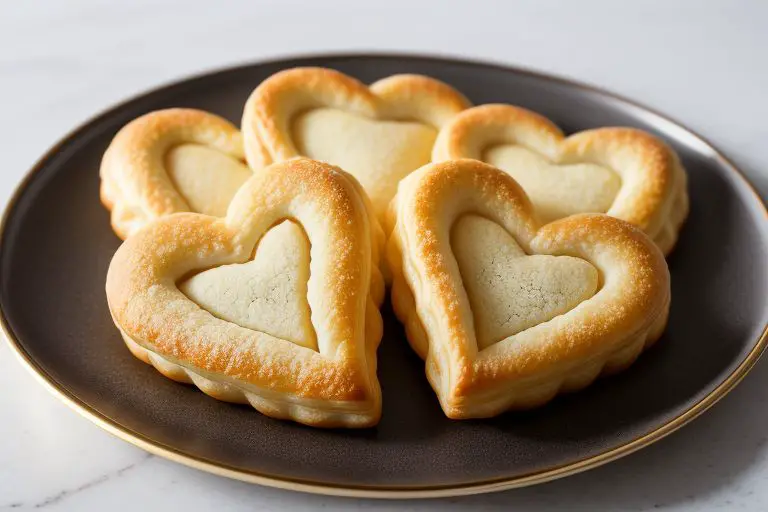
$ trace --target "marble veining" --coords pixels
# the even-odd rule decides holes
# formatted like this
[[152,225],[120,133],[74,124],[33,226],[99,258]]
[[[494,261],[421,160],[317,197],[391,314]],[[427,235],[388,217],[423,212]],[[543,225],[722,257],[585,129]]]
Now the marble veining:
[[55,493],[50,495],[38,502],[30,505],[23,502],[13,502],[3,505],[0,504],[0,509],[7,508],[11,509],[20,508],[32,508],[39,509],[58,504],[64,500],[77,496],[81,492],[89,490],[113,479],[117,479],[121,477],[126,473],[133,470],[153,456],[152,454],[146,453],[137,461],[131,463],[111,472],[105,473],[91,480],[85,482],[74,488],[63,489]]

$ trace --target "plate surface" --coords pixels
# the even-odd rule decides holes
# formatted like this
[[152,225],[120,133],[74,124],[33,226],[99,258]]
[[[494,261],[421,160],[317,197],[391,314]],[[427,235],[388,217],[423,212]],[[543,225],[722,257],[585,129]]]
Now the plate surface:
[[[701,413],[734,386],[752,366],[764,348],[768,309],[768,225],[763,204],[736,169],[706,142],[680,125],[628,101],[589,87],[517,69],[461,61],[405,56],[325,56],[253,64],[192,78],[139,96],[93,119],[52,149],[34,168],[9,204],[0,236],[0,319],[12,346],[24,362],[59,397],[107,430],[156,454],[223,475],[269,485],[330,494],[389,497],[453,495],[497,490],[556,478],[607,462],[659,439]],[[385,332],[379,352],[379,373],[384,395],[383,418],[377,428],[359,431],[319,430],[267,418],[247,407],[221,403],[190,387],[174,383],[130,355],[109,317],[104,291],[106,269],[119,242],[98,199],[100,157],[117,130],[129,120],[155,109],[178,106],[206,109],[238,123],[246,97],[259,82],[280,69],[307,65],[332,67],[368,82],[395,73],[423,73],[445,81],[461,90],[475,103],[508,102],[539,111],[569,132],[606,125],[634,126],[660,135],[678,151],[689,174],[691,213],[670,260],[673,300],[669,325],[662,339],[625,373],[599,381],[585,391],[561,397],[539,410],[504,415],[493,420],[455,422],[445,418],[424,376],[423,362],[412,353],[388,305],[384,310]]]

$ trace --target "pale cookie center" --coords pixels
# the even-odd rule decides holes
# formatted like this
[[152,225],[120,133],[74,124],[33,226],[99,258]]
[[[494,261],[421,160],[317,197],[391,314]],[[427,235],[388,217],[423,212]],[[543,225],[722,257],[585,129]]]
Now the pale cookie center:
[[222,217],[226,215],[227,208],[234,194],[246,180],[252,176],[250,169],[241,162],[219,151],[198,144],[183,144],[173,148],[165,154],[165,168],[174,186],[193,211],[205,214]]
[[473,315],[478,349],[481,350],[508,337],[564,314],[595,294],[599,285],[598,270],[586,261],[575,257],[540,255],[528,256],[505,229],[493,222],[479,216],[465,215],[454,224],[451,234],[451,246],[457,262]]
[[285,221],[268,231],[257,245],[253,259],[246,263],[225,265],[201,272],[178,284],[180,290],[201,307],[221,319],[292,342],[317,351],[316,335],[311,322],[310,308],[307,299],[307,286],[310,270],[310,244],[303,230],[292,221]]
[[548,222],[577,213],[592,212],[604,213],[608,211],[617,195],[621,186],[620,177],[612,170],[595,164],[585,163],[562,165],[553,164],[540,154],[518,145],[498,145],[484,151],[483,160],[505,171],[518,181],[530,198],[543,222]]
[[375,211],[380,217],[384,215],[389,202],[396,193],[398,182],[413,171],[430,162],[432,149],[437,133],[435,129],[417,122],[371,120],[361,116],[335,109],[320,108],[309,111],[297,117],[293,124],[293,137],[299,151],[304,155],[336,165],[356,176],[370,197]]

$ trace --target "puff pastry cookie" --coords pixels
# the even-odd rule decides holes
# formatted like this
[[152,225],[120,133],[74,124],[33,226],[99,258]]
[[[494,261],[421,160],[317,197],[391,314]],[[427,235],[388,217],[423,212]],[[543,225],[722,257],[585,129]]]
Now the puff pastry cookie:
[[242,135],[237,128],[222,118],[203,111],[179,108],[156,111],[142,116],[129,123],[118,132],[105,153],[101,166],[101,200],[111,212],[111,221],[114,231],[122,238],[126,238],[153,219],[178,212],[195,212],[224,217],[230,201],[238,189],[253,174],[244,162]]
[[224,401],[248,403],[264,414],[321,427],[364,427],[376,424],[381,412],[380,390],[376,375],[376,349],[383,332],[377,304],[383,298],[383,284],[377,265],[384,234],[377,225],[371,225],[367,204],[355,179],[337,168],[306,159],[297,159],[271,166],[249,179],[235,196],[225,218],[183,212],[158,219],[128,239],[115,254],[108,271],[106,289],[111,315],[132,353],[172,379],[193,384],[211,396]]
[[301,155],[339,165],[358,179],[370,198],[377,215],[381,220],[401,178],[430,161],[438,129],[459,112],[468,107],[469,103],[460,93],[442,82],[420,75],[394,75],[367,86],[353,78],[333,70],[321,68],[295,68],[274,74],[258,86],[248,99],[244,109],[242,124],[247,160],[253,169]]
[[471,157],[484,161],[502,169],[514,177],[526,191],[543,222],[549,222],[575,213],[600,212],[625,220],[642,228],[657,244],[665,254],[669,253],[677,240],[679,230],[689,211],[685,172],[675,152],[660,140],[645,132],[628,128],[603,128],[583,131],[567,137],[549,120],[533,112],[515,106],[498,104],[474,107],[459,114],[442,128],[433,151],[433,162]]
[[541,226],[534,216],[533,207],[520,186],[505,172],[479,161],[467,159],[426,165],[402,181],[391,209],[395,227],[388,243],[388,259],[394,275],[392,302],[414,350],[426,361],[427,376],[447,416],[458,419],[494,416],[504,410],[534,407],[547,402],[559,392],[584,388],[600,374],[616,372],[630,365],[644,349],[660,337],[666,323],[670,301],[670,278],[663,254],[642,231],[628,223],[603,214],[578,214]]

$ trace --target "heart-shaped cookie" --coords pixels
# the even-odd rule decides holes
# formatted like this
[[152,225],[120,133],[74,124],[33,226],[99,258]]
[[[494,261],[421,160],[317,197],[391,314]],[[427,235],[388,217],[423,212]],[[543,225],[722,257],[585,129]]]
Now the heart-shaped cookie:
[[172,379],[196,384],[203,392],[225,401],[248,403],[264,414],[316,426],[364,427],[377,423],[382,405],[376,373],[376,349],[383,331],[377,306],[383,295],[383,283],[377,265],[383,234],[371,219],[367,204],[355,179],[337,168],[306,159],[296,159],[268,167],[248,180],[236,194],[224,219],[190,212],[162,217],[130,237],[117,251],[109,267],[106,290],[111,315],[133,353]]
[[248,161],[253,169],[301,155],[338,165],[356,177],[370,198],[375,212],[382,219],[389,202],[396,192],[398,182],[412,171],[430,161],[433,145],[440,127],[470,104],[461,94],[442,82],[418,75],[396,75],[378,81],[368,87],[355,79],[333,70],[320,68],[295,68],[275,74],[259,85],[248,99],[243,114],[242,127]]
[[248,263],[224,265],[201,272],[179,283],[177,288],[195,302],[218,318],[304,346],[317,351],[316,335],[312,326],[310,309],[307,299],[310,259],[310,244],[300,227],[289,219],[267,231],[258,244],[253,257]]
[[533,203],[542,222],[547,223],[576,213],[593,212],[607,212],[613,203],[621,187],[621,180],[616,173],[604,167],[589,163],[562,165],[554,164],[540,154],[519,145],[505,144],[492,147],[483,153],[482,160],[507,172],[522,186]]
[[672,250],[688,211],[688,201],[685,172],[677,156],[671,148],[650,134],[630,128],[602,128],[583,131],[567,137],[549,120],[531,111],[509,105],[483,105],[466,110],[453,118],[441,129],[433,151],[433,162],[465,158],[471,158],[487,162],[507,172],[517,180],[531,199],[541,220],[548,222],[576,213],[598,212],[622,219],[642,228],[667,255]]
[[253,174],[244,162],[243,144],[240,132],[229,122],[210,113],[191,109],[168,109],[153,112],[140,117],[129,123],[118,132],[105,153],[100,170],[102,202],[111,210],[111,220],[114,231],[122,238],[127,237],[155,218],[179,212],[196,212],[223,217],[237,189]]
[[388,260],[393,274],[392,303],[412,346],[426,361],[427,376],[447,416],[454,418],[490,417],[511,408],[527,408],[543,404],[560,392],[584,388],[602,373],[616,372],[630,365],[640,353],[660,336],[666,324],[670,298],[669,274],[664,257],[652,240],[631,224],[603,214],[579,214],[541,226],[529,199],[512,177],[497,168],[475,160],[466,159],[427,165],[403,180],[389,210],[394,228],[388,243]]
[[599,278],[596,268],[584,260],[569,256],[527,255],[511,235],[498,224],[477,215],[465,215],[456,221],[451,231],[451,249],[456,259],[473,316],[478,349],[482,350],[499,341],[565,313],[593,295],[597,290]]

